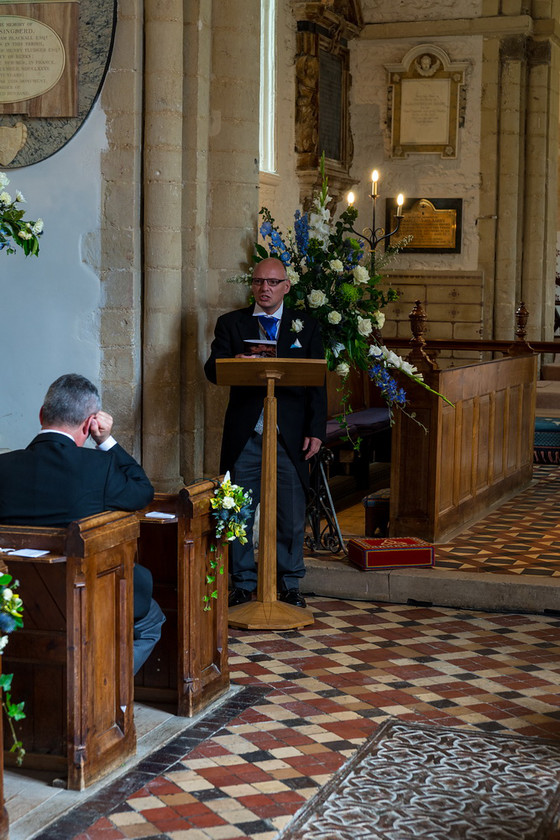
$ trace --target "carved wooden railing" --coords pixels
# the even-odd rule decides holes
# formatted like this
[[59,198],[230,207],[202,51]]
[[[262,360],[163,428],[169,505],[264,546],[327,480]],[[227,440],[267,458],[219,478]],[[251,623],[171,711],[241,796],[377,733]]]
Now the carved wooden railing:
[[483,339],[430,339],[426,337],[427,323],[427,315],[418,299],[409,316],[411,326],[412,338],[384,338],[385,345],[390,348],[412,348],[407,358],[422,371],[438,368],[435,358],[441,350],[452,350],[499,353],[512,356],[523,355],[534,353],[551,354],[560,353],[560,340],[544,341],[528,341],[526,328],[529,314],[522,301],[515,313],[515,340]]

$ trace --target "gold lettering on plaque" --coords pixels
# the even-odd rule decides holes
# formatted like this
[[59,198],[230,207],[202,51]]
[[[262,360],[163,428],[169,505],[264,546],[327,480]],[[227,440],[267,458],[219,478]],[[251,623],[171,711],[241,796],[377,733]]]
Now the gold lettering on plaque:
[[58,34],[49,26],[37,20],[14,15],[2,15],[0,19],[0,104],[25,101],[44,94],[56,85],[63,73],[66,60],[64,46]]
[[399,231],[399,237],[413,236],[412,240],[408,246],[412,249],[422,248],[431,249],[450,249],[455,248],[457,231],[457,211],[453,209],[436,209],[428,199],[422,199],[414,204],[412,208],[404,213]]

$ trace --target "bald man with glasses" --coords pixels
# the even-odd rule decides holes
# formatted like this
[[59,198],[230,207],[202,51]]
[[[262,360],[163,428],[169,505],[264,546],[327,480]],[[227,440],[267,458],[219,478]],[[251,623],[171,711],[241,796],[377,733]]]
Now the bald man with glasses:
[[[280,599],[295,606],[305,606],[305,600],[298,589],[305,572],[303,558],[306,494],[309,483],[310,460],[318,451],[325,436],[326,418],[326,392],[324,387],[277,388],[278,428],[277,472],[278,480],[277,551],[277,577]],[[224,314],[217,321],[210,357],[205,365],[205,374],[211,382],[216,383],[216,360],[222,358],[251,358],[252,346],[258,346],[259,341],[276,341],[278,358],[323,359],[324,353],[318,321],[302,310],[293,310],[284,306],[284,298],[290,288],[284,264],[278,258],[267,258],[258,263],[253,271],[252,288],[255,303],[249,307]],[[224,424],[220,471],[230,470],[234,483],[252,491],[254,508],[259,501],[262,455],[262,414],[266,387],[231,387]],[[233,582],[228,604],[232,606],[250,601],[258,584],[251,533],[253,523],[251,519],[248,530],[249,542],[242,546],[235,540],[230,549],[230,568]]]

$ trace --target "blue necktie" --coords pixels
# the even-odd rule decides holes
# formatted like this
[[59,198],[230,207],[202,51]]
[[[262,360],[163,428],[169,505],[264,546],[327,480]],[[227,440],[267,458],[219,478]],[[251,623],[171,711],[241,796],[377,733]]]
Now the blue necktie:
[[263,315],[259,315],[258,318],[260,324],[268,340],[276,340],[277,333],[279,320],[271,316]]

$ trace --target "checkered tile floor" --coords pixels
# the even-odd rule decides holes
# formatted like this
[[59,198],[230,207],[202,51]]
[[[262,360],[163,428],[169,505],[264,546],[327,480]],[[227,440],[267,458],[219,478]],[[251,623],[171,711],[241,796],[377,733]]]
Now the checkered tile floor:
[[312,598],[309,603],[316,616],[313,628],[282,633],[232,632],[230,643],[231,679],[243,688],[235,698],[148,759],[125,777],[39,835],[40,840],[119,840],[138,837],[183,840],[236,840],[247,837],[270,840],[332,775],[381,722],[388,718],[560,738],[560,617],[494,614]]
[[560,468],[556,466],[535,466],[533,485],[465,532],[449,544],[436,546],[435,563],[437,567],[471,572],[484,571],[517,574],[560,576]]

